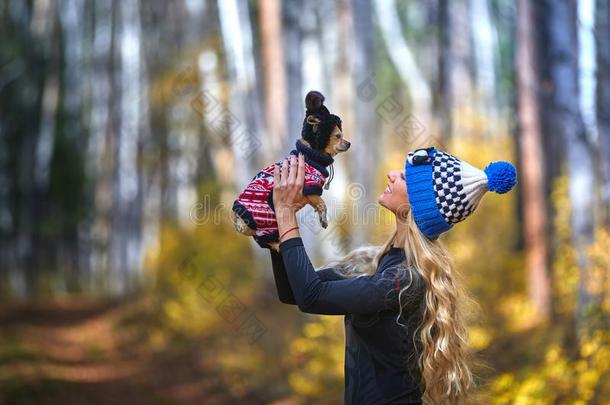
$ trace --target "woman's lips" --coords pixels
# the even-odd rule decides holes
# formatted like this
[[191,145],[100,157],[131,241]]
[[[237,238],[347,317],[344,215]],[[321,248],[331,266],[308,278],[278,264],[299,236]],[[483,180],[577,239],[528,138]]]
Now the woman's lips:
[[391,189],[389,185],[387,185],[385,191],[384,189],[384,194],[391,194],[392,190],[391,192]]

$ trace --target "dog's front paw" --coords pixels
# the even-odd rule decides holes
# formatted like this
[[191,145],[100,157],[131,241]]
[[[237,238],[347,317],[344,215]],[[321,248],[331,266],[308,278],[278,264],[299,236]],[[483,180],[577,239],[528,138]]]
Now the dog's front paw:
[[325,229],[328,227],[328,222],[325,211],[324,213],[320,213],[319,216],[320,225]]

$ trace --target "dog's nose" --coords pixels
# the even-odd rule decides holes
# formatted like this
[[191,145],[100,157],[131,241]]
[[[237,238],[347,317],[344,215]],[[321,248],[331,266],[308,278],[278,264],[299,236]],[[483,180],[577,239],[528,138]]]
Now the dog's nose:
[[349,147],[351,146],[351,143],[348,141],[344,141],[346,142],[346,150],[350,148]]

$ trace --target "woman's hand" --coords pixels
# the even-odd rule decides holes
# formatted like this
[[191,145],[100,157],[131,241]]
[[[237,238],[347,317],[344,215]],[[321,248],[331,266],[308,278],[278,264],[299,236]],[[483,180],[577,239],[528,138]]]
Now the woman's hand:
[[[273,204],[276,214],[294,214],[306,204],[307,200],[302,194],[305,174],[305,166],[303,154],[299,154],[298,161],[295,155],[291,155],[289,160],[285,158],[280,169],[276,164],[274,171]],[[287,169],[290,164],[290,170]]]
[[[299,236],[296,212],[300,209],[307,203],[307,199],[302,195],[305,173],[305,166],[303,154],[299,154],[298,161],[294,155],[291,155],[290,160],[284,160],[281,169],[276,165],[274,169],[273,201],[280,238],[280,242]],[[288,164],[290,164],[290,170],[288,173]]]

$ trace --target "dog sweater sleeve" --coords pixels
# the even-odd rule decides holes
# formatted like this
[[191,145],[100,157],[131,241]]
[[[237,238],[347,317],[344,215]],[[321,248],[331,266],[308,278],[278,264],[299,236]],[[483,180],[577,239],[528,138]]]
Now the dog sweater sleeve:
[[308,257],[300,237],[286,240],[280,244],[280,250],[294,299],[300,310],[309,313],[332,315],[361,314],[371,313],[386,310],[396,310],[398,306],[397,292],[396,284],[404,284],[407,280],[398,279],[388,271],[380,269],[373,275],[335,280],[323,280],[313,267]]
[[326,179],[323,174],[314,167],[306,163],[304,168],[306,169],[305,174],[303,190],[303,196],[312,195],[322,195],[323,189]]

